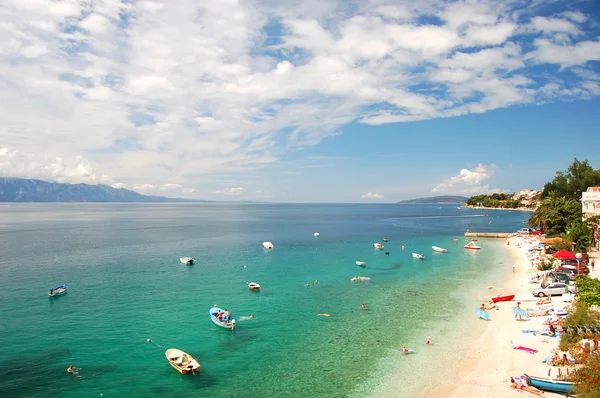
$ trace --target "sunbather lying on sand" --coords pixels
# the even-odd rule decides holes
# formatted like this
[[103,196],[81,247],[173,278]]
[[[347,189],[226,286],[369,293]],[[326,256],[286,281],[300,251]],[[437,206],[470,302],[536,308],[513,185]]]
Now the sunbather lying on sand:
[[545,316],[549,315],[549,309],[543,309],[539,310],[533,311],[528,311],[527,313],[529,317]]
[[524,384],[520,383],[518,383],[511,377],[510,382],[511,380],[511,383],[510,388],[518,390],[523,391],[529,392],[539,396],[544,396],[544,392],[532,386],[528,386]]
[[552,301],[550,296],[547,296],[542,298],[536,302],[537,305],[541,305],[551,303]]

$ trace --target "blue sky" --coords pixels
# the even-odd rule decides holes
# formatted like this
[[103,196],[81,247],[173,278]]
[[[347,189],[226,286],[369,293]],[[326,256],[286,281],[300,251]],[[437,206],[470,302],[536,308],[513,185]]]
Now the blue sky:
[[360,2],[313,0],[302,2],[264,0],[234,1],[154,1],[8,0],[0,10],[2,46],[0,50],[0,175],[123,187],[147,194],[215,200],[246,200],[296,202],[388,202],[434,195],[467,195],[541,188],[558,170],[565,170],[575,157],[599,169],[600,7],[596,1],[493,1],[373,0]]

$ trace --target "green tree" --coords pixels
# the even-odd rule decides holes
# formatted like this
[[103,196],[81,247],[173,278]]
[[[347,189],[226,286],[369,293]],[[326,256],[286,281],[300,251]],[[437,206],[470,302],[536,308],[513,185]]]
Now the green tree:
[[575,242],[574,250],[577,252],[584,252],[587,248],[591,246],[592,240],[592,232],[587,223],[579,220],[568,225],[565,233],[562,237],[570,241]]
[[573,162],[566,171],[558,171],[552,181],[545,184],[541,194],[542,200],[550,196],[554,192],[561,196],[575,200],[580,201],[582,193],[586,191],[588,187],[600,185],[600,170],[596,170],[586,161],[579,161],[576,157]]
[[581,221],[582,216],[580,202],[560,195],[556,192],[552,192],[552,194],[544,199],[539,207],[528,220],[528,224],[535,227],[539,226],[543,228],[546,234],[550,236],[557,236],[565,233],[567,229],[567,225],[574,224]]
[[593,305],[596,306],[600,306],[600,280],[595,278],[591,278],[586,275],[578,275],[576,280],[576,284],[578,291],[577,293],[578,297],[578,302],[582,302],[589,306]]

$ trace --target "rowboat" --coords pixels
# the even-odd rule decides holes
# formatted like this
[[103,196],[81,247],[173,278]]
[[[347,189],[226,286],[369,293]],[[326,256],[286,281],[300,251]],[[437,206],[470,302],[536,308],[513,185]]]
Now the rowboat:
[[261,286],[257,283],[253,282],[247,282],[247,285],[249,289],[253,291],[257,291],[260,290]]
[[573,383],[569,382],[550,379],[544,378],[539,377],[529,376],[525,374],[526,381],[528,385],[535,387],[541,390],[552,392],[563,393],[568,393],[572,391],[573,387]]
[[199,371],[201,366],[198,361],[188,354],[178,349],[172,348],[166,350],[165,354],[171,366],[176,369],[179,373],[183,374],[187,374],[194,373]]
[[470,242],[464,246],[465,249],[472,250],[480,250],[481,248],[473,241]]
[[180,256],[179,258],[181,263],[188,265],[192,265],[195,263],[195,259],[194,259],[191,257],[186,257]]
[[373,246],[377,249],[383,249],[384,247],[384,245],[380,243],[373,243]]
[[66,285],[62,285],[52,289],[49,290],[51,291],[47,294],[52,297],[60,295],[67,293],[67,291],[68,287]]
[[494,303],[506,301],[510,301],[514,299],[515,295],[514,294],[512,295],[503,295],[491,298],[491,301]]
[[442,253],[446,253],[447,251],[448,250],[440,247],[434,246],[432,246],[432,250],[436,252]]
[[356,265],[361,267],[365,267],[366,263],[367,262],[361,261],[356,261],[355,263]]
[[[228,329],[233,330],[235,327],[235,319],[219,320],[216,315],[220,312],[224,314],[225,312],[224,310],[220,308],[215,305],[215,306],[210,309],[209,312],[210,317],[213,322],[214,323],[218,326]],[[230,317],[231,319],[231,314]]]
[[425,258],[426,257],[422,254],[416,253],[412,253],[412,257],[416,259],[419,259],[424,260]]

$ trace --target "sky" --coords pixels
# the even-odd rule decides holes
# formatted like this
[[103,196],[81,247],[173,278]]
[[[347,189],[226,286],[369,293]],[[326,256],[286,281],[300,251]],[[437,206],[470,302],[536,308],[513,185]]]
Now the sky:
[[600,169],[600,3],[594,0],[490,0],[486,1],[378,0],[244,0],[153,0],[3,0],[0,9],[0,175],[72,183],[104,184],[152,195],[230,201],[388,203],[411,198],[444,195],[471,195],[541,188],[559,170],[565,170],[577,157]]

